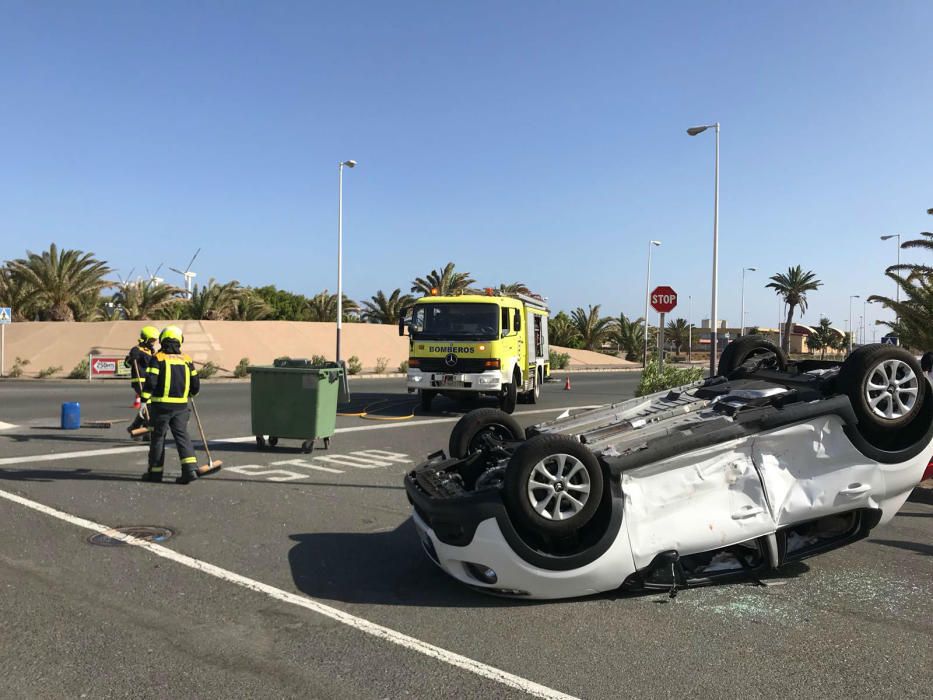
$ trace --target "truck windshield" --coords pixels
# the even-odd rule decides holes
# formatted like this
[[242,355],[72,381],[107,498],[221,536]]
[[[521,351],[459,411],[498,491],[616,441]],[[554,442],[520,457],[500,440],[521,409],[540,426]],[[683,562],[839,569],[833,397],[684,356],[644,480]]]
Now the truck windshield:
[[489,303],[427,303],[414,306],[410,331],[413,338],[429,340],[463,339],[490,340],[499,338],[499,308],[497,304]]

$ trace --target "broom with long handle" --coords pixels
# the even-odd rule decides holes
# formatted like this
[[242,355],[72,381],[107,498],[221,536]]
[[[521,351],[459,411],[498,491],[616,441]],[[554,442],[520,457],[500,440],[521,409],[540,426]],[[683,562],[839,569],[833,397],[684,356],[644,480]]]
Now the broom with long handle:
[[190,400],[192,409],[199,431],[206,454],[207,454],[208,464],[197,467],[197,473],[199,477],[214,473],[221,469],[223,462],[220,460],[213,460],[210,452],[208,443],[193,396]]

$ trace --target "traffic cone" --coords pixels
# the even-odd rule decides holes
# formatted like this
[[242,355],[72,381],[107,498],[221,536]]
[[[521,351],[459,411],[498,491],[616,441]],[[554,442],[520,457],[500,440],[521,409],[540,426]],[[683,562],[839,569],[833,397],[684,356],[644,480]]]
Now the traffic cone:
[[564,388],[565,391],[570,391],[571,389],[571,383],[569,375],[566,378]]
[[141,408],[141,400],[139,395],[137,394],[134,400],[133,407],[133,409],[138,410]]

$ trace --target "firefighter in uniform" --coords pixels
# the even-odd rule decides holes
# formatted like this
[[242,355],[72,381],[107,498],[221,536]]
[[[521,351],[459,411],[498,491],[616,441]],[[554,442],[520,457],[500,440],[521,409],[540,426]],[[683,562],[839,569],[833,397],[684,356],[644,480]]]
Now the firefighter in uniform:
[[161,482],[163,475],[166,432],[170,430],[175,441],[182,469],[182,475],[176,479],[176,483],[187,484],[197,478],[197,460],[187,428],[190,415],[188,404],[189,397],[197,395],[200,387],[198,374],[190,357],[180,351],[184,336],[177,326],[168,326],[159,334],[160,350],[152,359],[147,370],[142,398],[150,403],[151,436],[148,471],[141,477],[144,481]]
[[[124,361],[124,366],[128,367],[131,374],[131,385],[137,397],[141,397],[147,369],[151,360],[155,353],[155,344],[159,334],[158,328],[151,326],[146,326],[141,329],[138,344],[131,349]],[[148,414],[148,406],[143,402],[136,417],[127,429],[129,433],[141,427],[149,427]]]

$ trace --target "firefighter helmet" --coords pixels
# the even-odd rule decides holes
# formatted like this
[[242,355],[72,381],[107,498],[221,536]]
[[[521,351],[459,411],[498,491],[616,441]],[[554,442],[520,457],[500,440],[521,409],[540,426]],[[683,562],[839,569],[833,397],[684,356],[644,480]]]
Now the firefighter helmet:
[[180,344],[184,342],[182,330],[173,324],[163,329],[159,337],[160,343],[164,343],[167,340],[175,340]]

